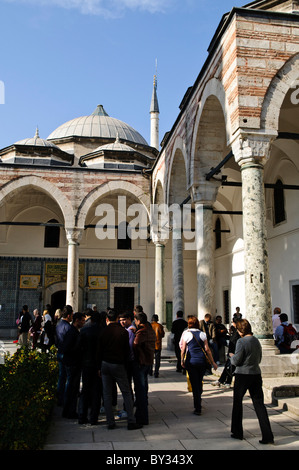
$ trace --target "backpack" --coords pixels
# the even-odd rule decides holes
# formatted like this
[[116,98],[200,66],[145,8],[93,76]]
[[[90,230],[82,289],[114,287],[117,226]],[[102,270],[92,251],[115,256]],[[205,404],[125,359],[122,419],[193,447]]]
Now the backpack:
[[287,324],[289,325],[283,325],[284,329],[284,338],[283,345],[288,349],[292,348],[291,347],[291,343],[294,341],[299,339],[299,335],[296,331],[292,324]]

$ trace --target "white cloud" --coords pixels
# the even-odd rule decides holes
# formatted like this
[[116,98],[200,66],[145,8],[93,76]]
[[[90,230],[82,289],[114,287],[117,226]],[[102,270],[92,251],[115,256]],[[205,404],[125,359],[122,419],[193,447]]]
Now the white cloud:
[[167,8],[173,4],[175,0],[3,0],[9,3],[18,3],[35,5],[40,6],[55,6],[67,9],[72,9],[79,10],[82,14],[101,15],[107,17],[117,17],[124,13],[127,10],[135,11],[138,10],[152,13],[165,12]]

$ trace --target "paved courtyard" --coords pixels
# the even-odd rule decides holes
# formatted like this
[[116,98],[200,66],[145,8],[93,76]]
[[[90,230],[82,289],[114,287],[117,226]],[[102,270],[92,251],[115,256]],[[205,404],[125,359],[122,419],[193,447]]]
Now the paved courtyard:
[[[275,439],[275,444],[266,446],[258,443],[261,438],[258,422],[249,396],[245,396],[243,411],[244,441],[236,441],[230,437],[230,429],[233,391],[229,389],[217,388],[211,384],[217,378],[213,376],[204,376],[203,411],[201,416],[194,416],[192,394],[187,389],[186,377],[176,372],[174,363],[164,359],[161,366],[160,378],[149,377],[149,406],[150,424],[139,430],[127,431],[126,420],[119,419],[117,428],[113,430],[108,430],[105,421],[105,416],[100,414],[98,426],[80,425],[74,420],[61,419],[61,408],[54,409],[54,417],[44,450],[78,450],[131,451],[134,456],[139,451],[161,451],[165,453],[172,451],[229,450],[299,450],[299,416],[266,402],[267,407]],[[122,398],[118,394],[118,408],[122,409]]]

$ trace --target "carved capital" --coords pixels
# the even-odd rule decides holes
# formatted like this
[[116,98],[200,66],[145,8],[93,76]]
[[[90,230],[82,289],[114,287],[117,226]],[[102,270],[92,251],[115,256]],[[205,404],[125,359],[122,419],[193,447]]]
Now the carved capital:
[[69,244],[79,244],[83,234],[83,229],[80,229],[75,227],[73,228],[67,228],[65,229],[66,233],[66,236]]
[[235,138],[231,143],[232,149],[234,156],[236,162],[241,166],[246,163],[256,163],[264,165],[269,157],[271,145],[275,139],[278,133],[263,133],[261,132],[251,133],[240,130]]
[[216,181],[207,181],[205,180],[201,182],[202,183],[192,185],[190,189],[191,189],[191,192],[192,202],[196,203],[197,202],[204,204],[211,205],[213,205],[216,199],[219,186],[220,186],[220,182]]

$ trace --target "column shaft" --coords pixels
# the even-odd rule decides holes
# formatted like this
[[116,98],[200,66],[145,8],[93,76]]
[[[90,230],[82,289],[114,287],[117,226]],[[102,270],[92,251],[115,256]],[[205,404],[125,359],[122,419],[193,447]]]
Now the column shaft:
[[164,274],[165,266],[165,246],[160,243],[156,243],[155,246],[155,312],[159,317],[159,321],[165,323],[166,321],[166,310],[165,281],[164,277],[165,273]]
[[72,306],[74,312],[78,311],[79,305],[79,248],[78,250],[79,245],[78,241],[82,234],[82,231],[77,230],[67,230],[68,250],[67,273],[67,282],[66,303]]
[[251,324],[255,334],[261,338],[272,338],[271,305],[267,242],[264,185],[263,180],[263,166],[258,163],[246,163],[241,166],[242,182],[243,224],[243,232],[245,256],[245,277],[246,299],[246,317]]
[[172,242],[172,267],[173,289],[173,319],[176,319],[176,314],[179,310],[184,311],[184,279],[183,256],[183,243],[182,238],[177,239],[173,237]]
[[212,205],[204,204],[199,202],[195,204],[196,243],[197,255],[197,277],[198,291],[197,295],[198,305],[198,318],[203,319],[206,313],[214,314],[215,302],[215,284],[214,261],[214,251],[213,220],[213,209]]

